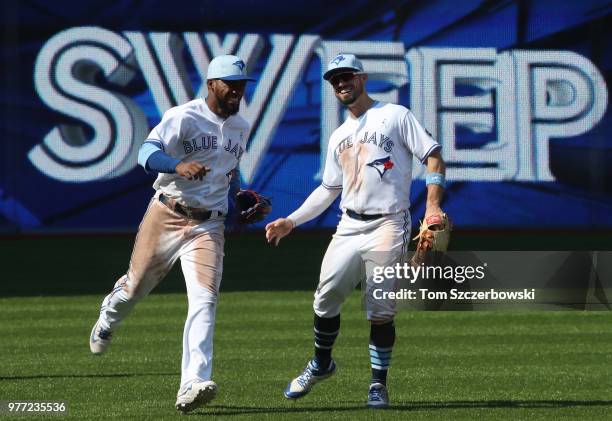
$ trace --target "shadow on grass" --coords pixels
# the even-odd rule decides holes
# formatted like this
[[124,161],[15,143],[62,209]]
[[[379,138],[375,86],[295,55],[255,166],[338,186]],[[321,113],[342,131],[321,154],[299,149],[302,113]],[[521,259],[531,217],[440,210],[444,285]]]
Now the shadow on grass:
[[96,379],[97,378],[128,378],[135,377],[158,376],[175,376],[179,377],[181,373],[173,372],[161,373],[157,372],[155,373],[123,373],[89,374],[44,374],[36,375],[14,376],[0,376],[0,381],[21,380],[41,379],[84,378]]
[[[445,402],[425,401],[394,404],[386,410],[407,411],[432,410],[486,408],[550,408],[612,406],[612,401],[607,400],[488,400],[481,401],[449,401]],[[363,410],[370,411],[363,402],[355,403],[345,406],[309,407],[290,408],[286,407],[270,407],[266,408],[238,406],[212,405],[206,408],[187,415],[216,415],[223,416],[253,414],[296,413],[347,411]]]

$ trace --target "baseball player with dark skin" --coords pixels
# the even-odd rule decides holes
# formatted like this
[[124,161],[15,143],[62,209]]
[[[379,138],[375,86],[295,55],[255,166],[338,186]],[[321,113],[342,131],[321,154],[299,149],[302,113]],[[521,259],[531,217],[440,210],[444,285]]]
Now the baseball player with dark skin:
[[410,225],[409,202],[413,155],[427,167],[426,181],[427,187],[426,217],[442,214],[440,206],[445,184],[445,166],[440,154],[440,146],[419,123],[409,110],[402,106],[373,100],[366,92],[366,82],[368,78],[359,59],[351,54],[339,54],[329,64],[323,78],[332,85],[335,97],[350,110],[347,119],[330,137],[322,182],[305,201],[302,206],[286,218],[280,218],[266,226],[266,239],[276,245],[295,228],[321,214],[342,193],[340,207],[343,213],[336,231],[323,259],[319,282],[314,299],[314,355],[302,373],[288,384],[284,392],[285,398],[296,399],[308,394],[314,384],[335,374],[336,364],[330,355],[340,328],[340,313],[342,304],[358,283],[365,281],[365,301],[367,317],[371,324],[369,349],[372,373],[368,394],[367,406],[374,408],[384,408],[390,406],[386,383],[395,337],[394,317],[396,313],[395,301],[386,299],[374,300],[372,292],[375,287],[390,291],[396,288],[396,279],[386,279],[382,285],[373,283],[372,271],[374,266],[387,266],[399,261],[405,256],[410,238]]
[[238,165],[246,144],[250,126],[238,113],[247,81],[254,80],[246,75],[245,63],[237,56],[225,55],[214,58],[209,64],[206,83],[208,94],[206,99],[198,98],[165,112],[161,121],[151,132],[139,151],[138,161],[146,170],[159,173],[153,186],[156,191],[140,224],[127,273],[118,280],[110,294],[102,301],[99,317],[90,334],[90,351],[98,355],[106,352],[118,327],[140,300],[146,296],[168,273],[176,261],[180,259],[187,290],[188,312],[184,328],[181,382],[176,401],[177,411],[188,412],[210,401],[217,393],[217,384],[211,380],[215,318],[224,254],[224,221],[228,211],[228,193],[239,191]]

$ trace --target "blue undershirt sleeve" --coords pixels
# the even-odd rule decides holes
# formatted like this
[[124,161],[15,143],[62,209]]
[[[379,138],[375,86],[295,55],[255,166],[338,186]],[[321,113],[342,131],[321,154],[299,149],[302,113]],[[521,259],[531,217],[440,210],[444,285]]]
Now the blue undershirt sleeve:
[[230,180],[229,187],[229,191],[230,197],[235,197],[236,194],[240,191],[241,185],[241,176],[238,167],[236,167],[233,171],[233,173]]
[[154,171],[161,173],[176,173],[176,167],[181,161],[168,155],[163,151],[157,143],[146,141],[140,148],[138,156],[138,162],[147,172]]
[[[237,166],[232,172],[231,178],[229,183],[228,198],[228,215],[234,215],[237,210],[236,207],[236,195],[240,190],[241,186],[240,177],[240,172]],[[230,224],[232,223],[230,219]]]

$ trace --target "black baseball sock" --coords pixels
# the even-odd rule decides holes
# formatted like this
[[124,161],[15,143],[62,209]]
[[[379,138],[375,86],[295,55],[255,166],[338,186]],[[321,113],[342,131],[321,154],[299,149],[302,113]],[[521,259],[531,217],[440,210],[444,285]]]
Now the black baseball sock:
[[372,372],[372,377],[371,384],[378,383],[386,385],[387,373],[390,363],[392,350],[395,340],[395,330],[394,321],[383,324],[371,324],[370,341],[369,348]]
[[320,368],[327,368],[331,361],[331,355],[334,342],[338,335],[340,326],[340,314],[331,318],[324,318],[320,317],[315,314],[314,319],[315,354],[315,359]]

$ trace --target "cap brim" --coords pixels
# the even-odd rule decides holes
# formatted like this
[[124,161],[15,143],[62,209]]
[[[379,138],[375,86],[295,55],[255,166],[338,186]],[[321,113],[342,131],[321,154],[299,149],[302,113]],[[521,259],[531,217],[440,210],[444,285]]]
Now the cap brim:
[[324,73],[323,78],[325,80],[329,80],[333,75],[341,73],[351,72],[355,72],[359,73],[363,72],[361,69],[353,67],[340,67],[332,69]]
[[242,75],[231,75],[233,76],[220,77],[217,79],[234,81],[239,80],[254,81],[257,79],[248,76]]

